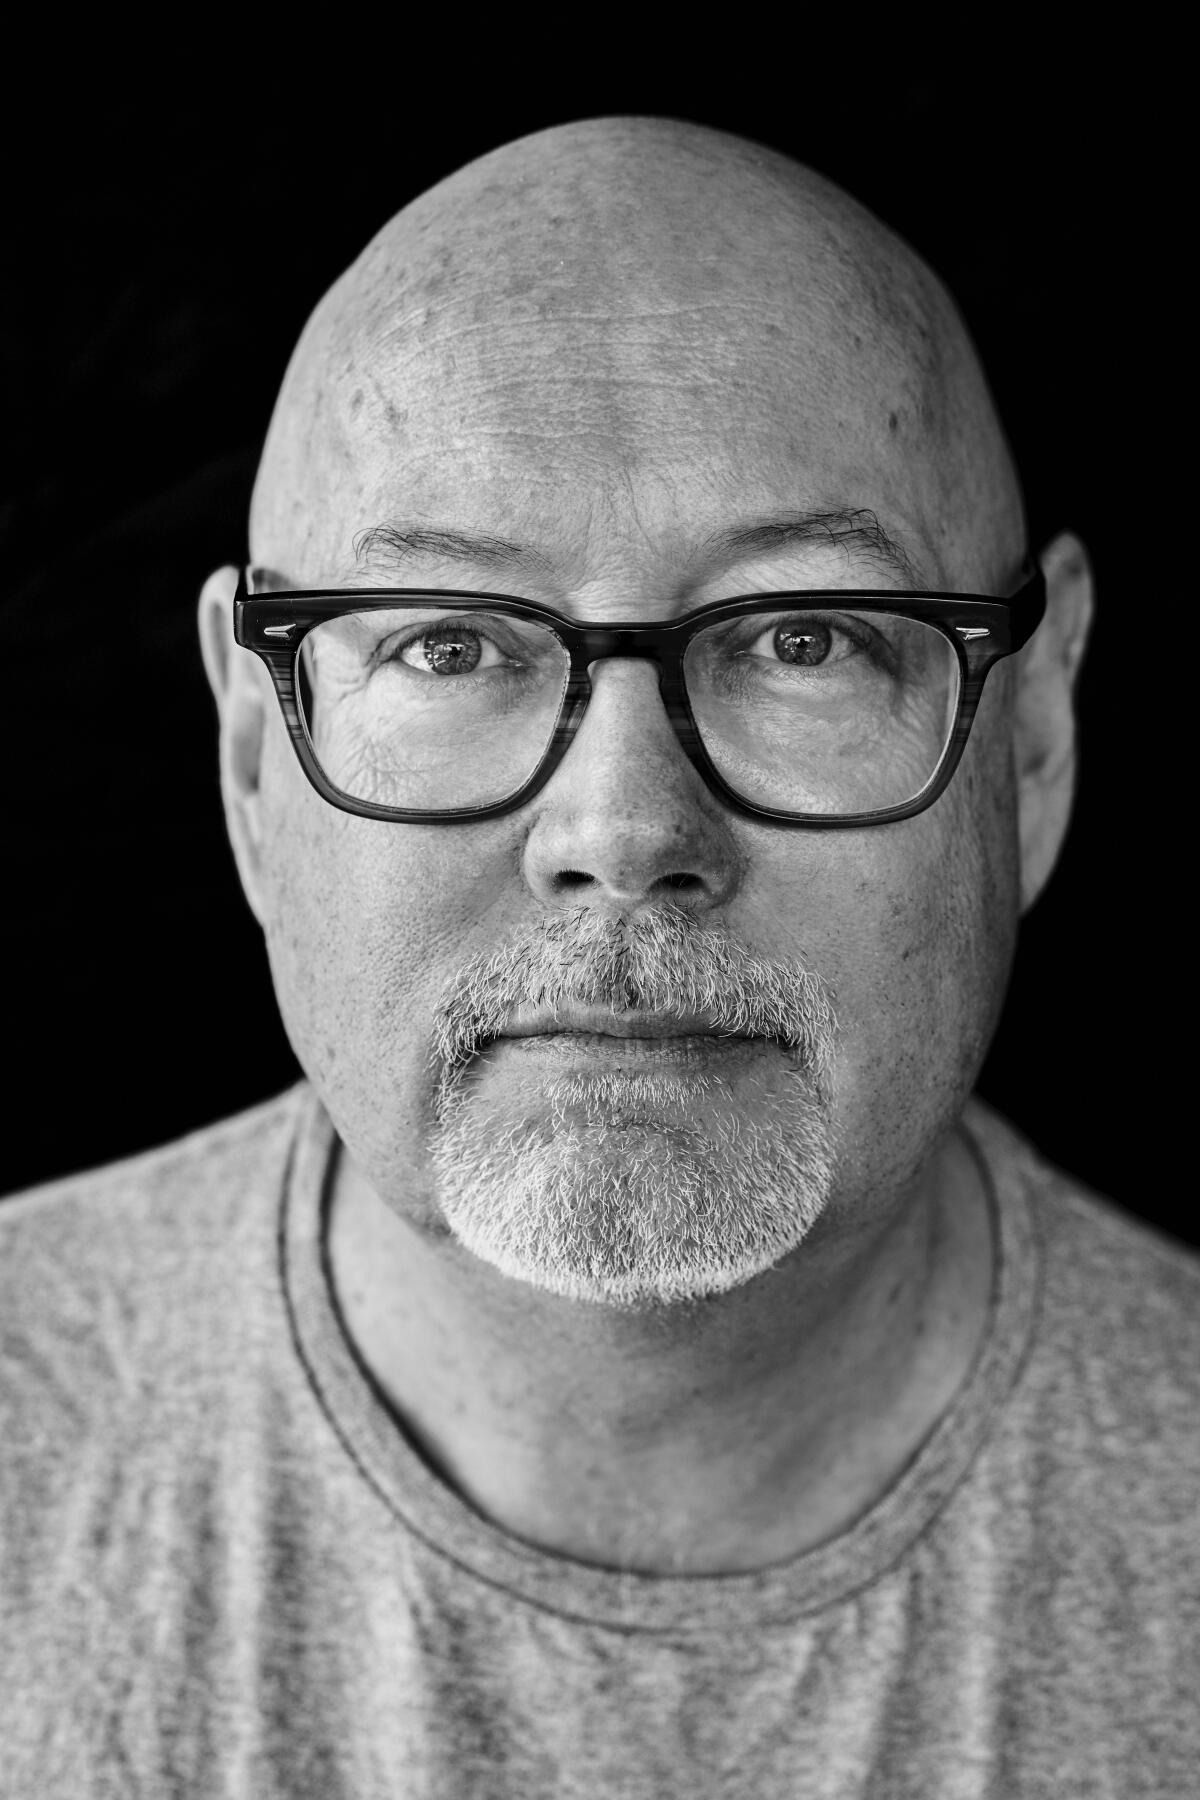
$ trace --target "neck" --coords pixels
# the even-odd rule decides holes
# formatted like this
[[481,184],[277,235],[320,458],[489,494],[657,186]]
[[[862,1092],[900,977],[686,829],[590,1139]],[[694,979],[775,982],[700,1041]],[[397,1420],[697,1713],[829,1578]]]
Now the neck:
[[334,1287],[346,1329],[408,1436],[435,1472],[496,1525],[540,1548],[581,1561],[653,1574],[744,1572],[801,1553],[844,1530],[888,1491],[962,1386],[984,1331],[991,1288],[992,1244],[987,1200],[973,1160],[957,1138],[949,1140],[902,1204],[851,1229],[829,1214],[791,1258],[735,1291],[694,1307],[639,1314],[558,1299],[506,1279],[446,1237],[420,1231],[387,1208],[343,1151],[335,1176],[329,1248]]

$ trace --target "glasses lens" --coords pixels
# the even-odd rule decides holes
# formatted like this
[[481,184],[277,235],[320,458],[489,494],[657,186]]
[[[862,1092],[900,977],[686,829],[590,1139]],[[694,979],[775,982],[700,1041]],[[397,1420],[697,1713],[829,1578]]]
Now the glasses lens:
[[[719,621],[692,638],[683,663],[686,686],[697,727],[710,759],[729,786],[755,804],[798,814],[838,816],[887,810],[916,798],[935,775],[954,730],[961,674],[953,644],[934,626],[900,615],[789,608]],[[327,779],[348,797],[402,810],[434,812],[485,806],[506,800],[527,782],[551,744],[570,673],[568,652],[551,630],[532,619],[432,603],[427,607],[353,612],[316,625],[302,643],[298,683],[302,714],[314,753]]]
[[794,812],[834,816],[883,810],[913,800],[931,780],[950,741],[957,710],[960,676],[954,645],[933,625],[898,615],[820,610],[789,610],[720,621],[692,638],[685,660],[686,686],[699,733],[714,764],[729,786],[753,803]]
[[298,686],[303,717],[316,758],[328,780],[349,797],[399,809],[437,811],[488,805],[509,797],[527,781],[550,744],[569,674],[569,655],[554,633],[533,621],[503,614],[433,605],[427,607],[354,612],[321,623],[308,633],[300,650]]

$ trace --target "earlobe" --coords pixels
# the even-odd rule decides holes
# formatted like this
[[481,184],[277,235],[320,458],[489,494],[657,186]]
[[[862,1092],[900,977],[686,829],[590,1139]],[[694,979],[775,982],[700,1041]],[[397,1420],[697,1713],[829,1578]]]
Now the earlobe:
[[262,834],[260,784],[265,719],[262,693],[256,675],[253,656],[238,646],[233,634],[233,599],[237,583],[237,570],[228,565],[214,572],[204,584],[199,601],[199,628],[203,661],[219,714],[221,790],[229,836],[246,897],[257,919],[262,923]]
[[1014,718],[1014,747],[1017,779],[1022,913],[1028,911],[1042,891],[1059,856],[1069,823],[1075,780],[1075,732],[1074,689],[1084,653],[1093,610],[1093,581],[1086,549],[1074,534],[1062,533],[1047,546],[1040,559],[1048,592],[1045,618],[1018,660]]

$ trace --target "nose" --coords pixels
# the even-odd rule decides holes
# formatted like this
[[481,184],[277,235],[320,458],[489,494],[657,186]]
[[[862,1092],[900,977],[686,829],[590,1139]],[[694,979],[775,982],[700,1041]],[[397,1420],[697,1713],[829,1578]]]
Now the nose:
[[600,659],[590,665],[592,693],[587,713],[563,761],[533,804],[534,816],[524,849],[525,877],[532,890],[546,906],[595,905],[624,912],[667,900],[700,913],[728,903],[741,880],[741,860],[731,817],[689,761],[671,727],[652,661],[624,657]]

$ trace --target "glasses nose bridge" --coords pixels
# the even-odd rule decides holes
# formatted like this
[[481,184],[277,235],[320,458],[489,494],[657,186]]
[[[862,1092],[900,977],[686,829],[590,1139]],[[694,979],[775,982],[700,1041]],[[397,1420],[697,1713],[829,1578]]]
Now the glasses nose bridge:
[[662,674],[675,659],[676,634],[655,626],[626,626],[618,627],[576,626],[574,648],[576,665],[588,668],[593,662],[615,658],[635,658],[653,662]]
[[580,682],[590,698],[592,666],[599,661],[630,659],[648,661],[656,668],[659,693],[673,722],[679,716],[683,675],[681,637],[676,630],[653,625],[612,627],[584,626],[575,628],[571,652],[576,691]]
[[574,626],[570,647],[572,678],[565,698],[562,724],[568,742],[581,725],[593,695],[591,672],[593,663],[615,659],[648,660],[656,669],[660,701],[681,748],[696,762],[698,746],[684,693],[682,655],[687,639],[676,629],[655,625],[628,627]]

